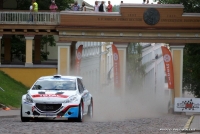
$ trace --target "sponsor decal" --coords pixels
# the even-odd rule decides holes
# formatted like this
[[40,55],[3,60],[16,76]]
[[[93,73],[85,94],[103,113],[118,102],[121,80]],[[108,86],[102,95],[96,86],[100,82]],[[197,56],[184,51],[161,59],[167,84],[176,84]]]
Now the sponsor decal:
[[32,105],[32,103],[28,102],[24,102],[24,104],[28,105]]
[[171,53],[167,47],[163,47],[162,45],[161,49],[162,49],[163,58],[165,65],[166,74],[168,79],[168,88],[170,89],[174,89],[174,78],[173,65],[172,60]]
[[57,94],[36,94],[32,95],[33,98],[46,97],[53,97],[64,98],[68,98],[68,96],[67,95]]
[[113,66],[114,70],[114,84],[115,88],[121,88],[121,84],[120,69],[119,56],[118,51],[115,45],[113,43],[112,48],[113,56],[114,68]]
[[192,99],[188,100],[187,102],[187,100],[180,102],[182,103],[177,103],[177,108],[181,108],[182,110],[182,111],[186,109],[189,110],[194,110],[195,108],[199,108],[199,103],[197,103],[195,104],[192,100]]
[[176,112],[200,112],[200,99],[198,98],[175,98],[175,105],[174,107]]
[[76,55],[75,69],[76,76],[77,75],[81,74],[80,73],[80,65],[82,57],[82,53],[83,45],[80,45],[78,48]]

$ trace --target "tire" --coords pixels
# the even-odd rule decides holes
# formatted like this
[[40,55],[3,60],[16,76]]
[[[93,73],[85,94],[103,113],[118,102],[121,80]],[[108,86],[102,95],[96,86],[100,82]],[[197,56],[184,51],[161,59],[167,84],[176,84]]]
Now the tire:
[[83,106],[82,101],[79,105],[79,111],[77,121],[79,122],[83,122]]
[[30,118],[28,117],[23,117],[22,114],[22,104],[21,106],[21,113],[20,111],[21,121],[24,122],[29,122],[30,120]]
[[93,100],[91,98],[91,102],[89,106],[88,107],[88,114],[87,114],[89,118],[93,118]]

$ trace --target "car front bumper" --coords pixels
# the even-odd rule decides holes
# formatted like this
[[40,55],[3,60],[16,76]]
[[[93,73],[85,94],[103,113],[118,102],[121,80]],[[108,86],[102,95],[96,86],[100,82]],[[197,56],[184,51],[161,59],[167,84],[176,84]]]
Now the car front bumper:
[[65,119],[72,118],[78,118],[79,110],[79,105],[77,104],[62,103],[56,104],[51,104],[33,103],[23,102],[22,107],[22,116],[25,117],[31,117],[46,118],[50,118],[48,117],[55,118],[67,118]]

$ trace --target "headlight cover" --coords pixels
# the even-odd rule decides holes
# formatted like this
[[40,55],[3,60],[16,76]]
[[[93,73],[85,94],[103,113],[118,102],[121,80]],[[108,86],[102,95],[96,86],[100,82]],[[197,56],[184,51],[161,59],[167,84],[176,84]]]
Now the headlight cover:
[[70,103],[78,101],[78,97],[76,95],[72,95],[74,96],[70,96],[66,101],[63,102],[66,103]]
[[27,94],[26,97],[26,101],[30,103],[33,103],[33,100],[29,94]]

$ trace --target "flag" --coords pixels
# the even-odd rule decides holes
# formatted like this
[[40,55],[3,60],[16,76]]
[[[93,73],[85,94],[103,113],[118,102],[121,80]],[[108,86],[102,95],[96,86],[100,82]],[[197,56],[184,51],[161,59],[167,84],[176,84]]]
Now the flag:
[[117,88],[121,88],[121,82],[120,71],[120,67],[119,56],[118,51],[115,45],[113,43],[112,47],[113,57],[113,62],[114,66],[113,64],[114,72],[114,87]]
[[76,75],[80,75],[80,66],[82,55],[82,53],[83,45],[80,45],[77,50],[76,55],[76,60],[75,67],[75,71]]
[[171,53],[167,47],[162,46],[161,48],[162,50],[163,59],[165,64],[165,68],[168,81],[168,88],[170,89],[174,89],[174,77],[173,66]]

